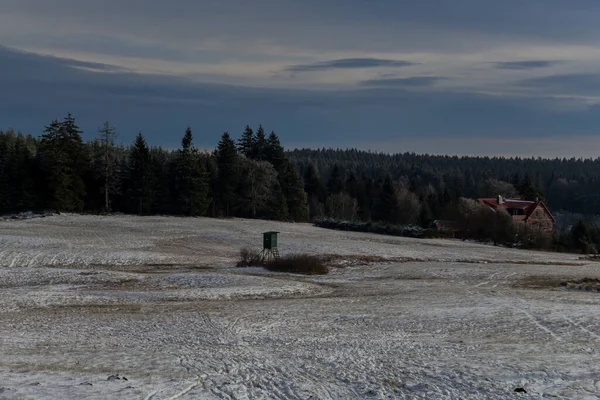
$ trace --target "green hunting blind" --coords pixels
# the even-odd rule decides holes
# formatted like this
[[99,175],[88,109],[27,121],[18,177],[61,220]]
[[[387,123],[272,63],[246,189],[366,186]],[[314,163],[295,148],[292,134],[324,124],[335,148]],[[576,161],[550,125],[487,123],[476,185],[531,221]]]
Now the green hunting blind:
[[261,261],[270,261],[273,259],[279,259],[279,254],[277,246],[278,246],[278,232],[275,231],[263,232],[263,250],[260,254]]
[[263,249],[266,250],[272,250],[277,248],[277,236],[279,232],[274,231],[271,231],[263,233]]

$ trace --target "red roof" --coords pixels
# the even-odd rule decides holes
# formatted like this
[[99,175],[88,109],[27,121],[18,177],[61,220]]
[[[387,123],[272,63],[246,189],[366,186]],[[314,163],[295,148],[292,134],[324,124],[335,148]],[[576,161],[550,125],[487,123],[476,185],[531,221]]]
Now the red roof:
[[500,208],[507,210],[510,209],[519,209],[523,210],[523,215],[513,215],[513,219],[517,220],[527,220],[536,209],[541,205],[548,215],[555,221],[555,219],[543,201],[530,201],[519,199],[508,199],[502,198],[502,202],[499,202],[499,198],[478,198],[479,203],[489,207],[493,210]]

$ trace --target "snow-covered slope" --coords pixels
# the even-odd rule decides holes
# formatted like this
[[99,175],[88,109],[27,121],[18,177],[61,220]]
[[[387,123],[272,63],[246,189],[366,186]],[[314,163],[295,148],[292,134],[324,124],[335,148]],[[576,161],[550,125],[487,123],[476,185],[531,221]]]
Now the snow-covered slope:
[[[575,256],[511,250],[455,241],[410,239],[323,230],[304,224],[288,224],[260,221],[118,216],[102,217],[63,215],[49,218],[0,222],[0,398],[73,399],[308,399],[420,398],[425,399],[596,398],[600,390],[600,293],[568,291],[560,287],[561,280],[600,276],[596,264],[586,265]],[[241,247],[261,247],[261,231],[280,230],[280,253],[302,252],[348,256],[368,255],[386,258],[392,262],[336,269],[328,276],[308,277],[231,268]],[[516,387],[526,388],[527,394],[513,392]]]

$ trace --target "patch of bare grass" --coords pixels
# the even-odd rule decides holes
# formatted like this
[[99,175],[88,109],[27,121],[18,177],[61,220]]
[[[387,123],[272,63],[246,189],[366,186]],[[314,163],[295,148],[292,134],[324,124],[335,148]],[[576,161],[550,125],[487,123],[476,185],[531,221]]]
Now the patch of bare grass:
[[277,259],[265,260],[260,256],[260,253],[246,248],[240,250],[239,260],[236,267],[248,267],[259,266],[271,271],[292,273],[310,275],[322,275],[329,273],[329,267],[321,257],[304,254],[296,254],[283,256]]
[[556,289],[560,288],[569,290],[595,292],[600,292],[600,278],[584,278],[574,279],[565,277],[530,276],[521,280],[514,285],[517,287],[533,289]]
[[318,257],[304,254],[297,254],[283,257],[266,263],[264,267],[270,271],[283,272],[310,275],[324,275],[329,273],[329,269],[325,263]]
[[561,282],[561,286],[567,289],[574,290],[587,291],[596,292],[600,292],[600,279],[596,278],[585,278],[577,280]]

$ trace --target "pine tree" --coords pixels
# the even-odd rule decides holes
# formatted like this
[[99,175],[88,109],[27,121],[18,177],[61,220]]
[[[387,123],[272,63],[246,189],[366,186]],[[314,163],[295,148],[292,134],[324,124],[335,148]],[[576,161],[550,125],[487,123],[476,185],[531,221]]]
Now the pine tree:
[[267,217],[271,219],[280,220],[287,220],[289,215],[289,209],[285,195],[279,181],[276,180],[270,194],[268,201],[268,211]]
[[16,210],[26,211],[35,208],[37,199],[35,187],[35,179],[34,177],[36,172],[34,154],[35,148],[30,144],[34,142],[31,137],[25,137],[22,133],[18,133],[14,145],[13,154],[13,158],[10,162],[13,168],[11,175],[11,185],[13,188],[13,198],[11,202]]
[[172,154],[159,146],[150,148],[150,163],[152,190],[152,205],[149,213],[158,214],[172,214],[176,213],[171,191],[173,171],[175,170]]
[[226,216],[231,216],[231,207],[235,200],[235,190],[237,186],[238,176],[238,153],[234,142],[230,137],[229,133],[225,132],[218,144],[217,149],[215,154],[218,171],[218,192],[220,203],[224,210]]
[[193,145],[193,137],[191,129],[188,127],[182,140],[182,147],[178,152],[175,164],[175,183],[174,196],[176,200],[176,209],[185,215],[194,216],[202,215],[206,212],[208,205],[208,187],[209,183],[207,173],[205,169],[204,163],[198,151]]
[[286,157],[284,149],[280,142],[280,140],[276,133],[273,130],[267,139],[266,144],[266,161],[272,164],[276,171],[281,171],[283,166],[286,162]]
[[102,126],[98,128],[99,138],[102,148],[103,157],[102,160],[102,170],[104,198],[104,209],[107,213],[111,210],[110,195],[117,188],[117,177],[118,175],[116,171],[117,162],[115,152],[115,141],[118,135],[115,127],[113,127],[107,120]]
[[259,124],[259,128],[257,130],[254,141],[253,146],[252,158],[257,160],[262,161],[266,160],[267,156],[267,142],[265,132],[262,124]]
[[45,171],[47,175],[47,180],[50,205],[58,211],[82,211],[84,207],[85,187],[83,177],[89,164],[88,156],[81,137],[82,133],[71,114],[70,114],[61,122],[54,120],[44,131],[41,142]]
[[304,175],[304,189],[307,196],[309,207],[309,218],[322,217],[324,212],[324,203],[326,200],[326,188],[322,181],[318,170],[315,164],[311,162],[308,166]]
[[344,191],[344,181],[341,170],[338,164],[334,164],[333,168],[330,175],[328,183],[328,194],[338,194]]
[[307,218],[307,198],[306,193],[304,190],[304,183],[296,168],[291,163],[286,162],[279,174],[279,181],[286,199],[289,216],[295,221],[305,221]]
[[308,196],[316,198],[320,202],[324,202],[326,198],[326,193],[327,191],[320,174],[315,164],[311,162],[308,167],[304,176],[305,190]]
[[352,197],[356,199],[358,196],[360,189],[358,180],[355,173],[352,170],[346,180],[345,185],[345,189],[348,194]]
[[399,203],[396,193],[396,189],[393,181],[390,175],[387,175],[381,187],[379,196],[375,205],[374,213],[374,219],[378,221],[383,221],[393,223],[398,223],[399,219],[398,217]]
[[13,157],[14,146],[10,136],[1,131],[0,132],[0,214],[6,213],[12,210],[14,206],[12,202],[13,198],[13,189],[11,185],[11,178],[10,174],[11,170],[11,164]]
[[239,153],[244,155],[248,158],[255,158],[254,150],[255,137],[253,131],[248,124],[246,127],[242,135],[238,142],[238,149]]
[[521,184],[519,185],[518,190],[523,199],[531,201],[534,201],[542,198],[541,192],[535,184],[528,173],[526,173],[524,178]]
[[141,215],[149,213],[152,208],[154,200],[154,195],[153,191],[154,187],[151,154],[147,144],[141,132],[139,132],[133,145],[130,149],[128,168],[127,191],[130,207],[131,210]]

